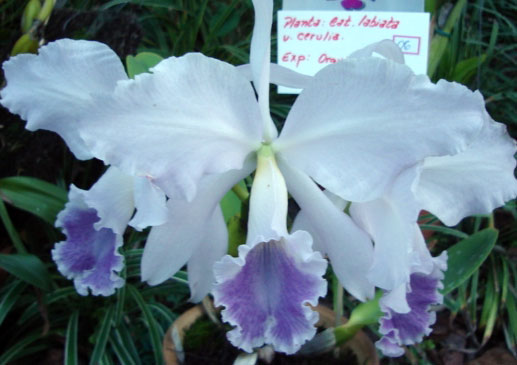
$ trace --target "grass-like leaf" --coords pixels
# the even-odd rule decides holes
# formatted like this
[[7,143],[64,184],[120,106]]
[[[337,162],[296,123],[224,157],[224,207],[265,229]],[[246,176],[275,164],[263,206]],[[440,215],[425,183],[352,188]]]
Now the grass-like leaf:
[[[24,356],[24,350],[31,344],[41,338],[41,334],[39,330],[37,332],[33,333],[25,337],[16,343],[5,351],[0,355],[0,364],[7,364],[16,359]],[[29,355],[26,352],[25,355]]]
[[131,355],[131,358],[135,361],[137,365],[141,365],[140,357],[137,350],[137,346],[135,344],[131,335],[131,331],[130,330],[125,322],[121,322],[118,327],[113,330],[115,332],[113,333],[117,338],[117,339]]
[[463,239],[465,239],[469,237],[469,235],[461,231],[451,228],[437,225],[427,224],[420,224],[420,228],[423,230],[440,232],[441,233],[457,237]]
[[90,359],[90,365],[95,365],[99,363],[103,357],[108,340],[112,324],[114,312],[114,306],[109,306],[100,324],[100,328],[96,340],[95,346]]
[[115,329],[113,329],[111,334],[109,338],[109,342],[111,347],[117,358],[119,363],[122,364],[135,365],[138,363],[133,358],[130,351],[124,344],[119,332]]
[[58,212],[62,210],[67,200],[67,194],[66,190],[54,185],[35,178],[18,176],[20,177],[11,177],[0,179],[0,195],[3,200],[18,208],[29,212],[41,218],[50,224],[54,224]]
[[39,288],[46,291],[49,291],[51,287],[51,283],[50,276],[46,267],[42,261],[37,257],[33,255],[21,254],[0,254],[0,267],[22,280]]
[[154,364],[160,364],[163,362],[162,355],[162,343],[158,326],[154,317],[152,314],[151,309],[145,301],[142,296],[139,292],[135,287],[131,285],[127,285],[127,290],[129,294],[137,304],[143,314],[145,322],[149,330],[150,341],[153,350],[154,360]]
[[65,353],[65,357],[64,361],[65,365],[74,365],[78,364],[78,347],[77,343],[78,337],[78,327],[79,311],[75,310],[71,315],[68,323],[66,334]]
[[0,217],[12,242],[17,252],[22,254],[27,252],[19,235],[17,231],[13,225],[6,208],[4,203],[0,198]]
[[9,312],[17,301],[26,286],[26,283],[20,280],[16,280],[10,287],[6,293],[3,296],[0,302],[0,326],[6,317]]

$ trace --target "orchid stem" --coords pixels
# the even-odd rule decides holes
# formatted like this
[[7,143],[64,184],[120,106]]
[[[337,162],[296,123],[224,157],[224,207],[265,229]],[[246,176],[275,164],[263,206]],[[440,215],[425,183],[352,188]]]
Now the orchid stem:
[[250,195],[246,187],[243,186],[239,184],[237,184],[232,187],[232,190],[242,202],[247,202],[249,198],[249,194]]
[[335,315],[335,326],[337,327],[341,325],[341,319],[343,315],[343,299],[344,291],[343,287],[340,283],[336,275],[334,273],[333,278],[333,291],[334,295],[333,300],[333,304]]
[[336,327],[334,331],[336,342],[336,346],[338,346],[353,338],[358,331],[362,329],[364,326],[377,323],[384,313],[380,310],[379,301],[383,294],[380,289],[376,294],[374,298],[367,302],[361,303],[353,310],[347,323]]
[[489,218],[488,225],[489,228],[495,228],[495,224],[494,217],[493,213],[491,214],[490,214],[488,218]]

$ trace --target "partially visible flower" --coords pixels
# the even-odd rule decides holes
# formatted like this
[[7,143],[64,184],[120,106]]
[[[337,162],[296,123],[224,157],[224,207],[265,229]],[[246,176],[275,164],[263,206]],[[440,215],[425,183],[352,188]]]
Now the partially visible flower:
[[[108,47],[100,43],[64,39],[41,48],[39,55],[25,54],[14,57],[3,64],[8,86],[1,91],[1,103],[12,112],[18,114],[27,121],[26,128],[30,130],[45,129],[58,133],[78,159],[86,159],[94,157],[79,135],[79,121],[95,109],[94,96],[102,98],[113,93],[116,83],[121,80],[128,80],[121,61]],[[166,217],[165,194],[146,177],[136,177],[125,174],[116,167],[109,167],[103,176],[87,191],[71,186],[67,206],[58,216],[56,226],[61,227],[68,239],[55,245],[53,257],[61,273],[74,281],[77,291],[82,295],[87,295],[89,288],[94,295],[111,295],[124,281],[115,274],[123,268],[123,259],[117,251],[122,244],[122,236],[128,224],[139,230],[149,226],[164,224]]]
[[69,194],[69,200],[64,210],[60,212],[55,225],[61,228],[67,237],[66,241],[58,242],[52,252],[52,256],[57,265],[59,271],[67,278],[73,280],[77,292],[82,295],[88,295],[90,290],[93,295],[101,295],[108,296],[113,294],[116,289],[124,286],[124,280],[118,275],[124,266],[123,258],[117,250],[122,244],[122,235],[115,233],[112,229],[106,228],[95,229],[94,225],[100,220],[95,209],[88,207],[85,202],[86,191],[79,189],[72,185]]
[[[517,181],[514,176],[516,143],[508,136],[505,125],[494,122],[486,112],[482,130],[465,151],[453,156],[429,157],[416,167],[417,175],[412,183],[406,186],[407,191],[412,193],[404,201],[396,194],[388,198],[394,209],[390,211],[382,210],[379,215],[385,215],[384,220],[391,220],[397,209],[412,211],[417,214],[420,209],[428,210],[439,218],[445,224],[454,225],[467,216],[475,214],[487,214],[507,201],[517,196]],[[425,243],[414,216],[412,222],[401,221],[377,236],[376,246],[384,246],[384,252],[397,243],[401,244],[395,255],[401,255],[398,262],[389,261],[384,263],[386,271],[372,274],[372,280],[379,280],[387,271],[408,273],[404,284],[393,286],[380,301],[382,310],[387,314],[381,321],[380,331],[384,336],[376,345],[388,356],[399,356],[404,353],[399,346],[420,342],[423,336],[431,332],[430,326],[435,322],[435,314],[429,312],[428,307],[432,304],[441,304],[443,299],[438,290],[442,288],[440,281],[447,266],[445,253],[436,258],[431,258],[425,247]],[[410,241],[396,242],[397,231],[409,233]],[[369,222],[370,226],[376,226],[380,221],[376,219]],[[403,260],[404,250],[409,254],[407,260]]]
[[116,275],[123,267],[123,259],[118,251],[123,242],[122,237],[128,224],[139,230],[148,226],[159,225],[165,222],[167,213],[165,205],[165,195],[145,178],[136,178],[125,174],[115,167],[110,167],[88,191],[82,190],[71,184],[69,195],[69,201],[57,217],[56,226],[62,228],[67,240],[57,243],[51,254],[60,272],[69,279],[73,279],[77,291],[82,295],[87,295],[90,288],[93,295],[112,295],[115,289],[123,286],[123,280]]
[[[443,303],[443,296],[439,290],[444,288],[442,282],[447,266],[447,252],[445,251],[438,257],[432,258],[427,249],[422,235],[418,226],[415,226],[415,236],[412,254],[420,256],[410,268],[410,275],[408,283],[391,292],[386,292],[380,300],[380,307],[385,315],[379,320],[380,324],[379,332],[384,336],[375,343],[385,356],[397,357],[405,354],[402,345],[411,345],[421,342],[423,338],[431,333],[431,326],[436,322],[436,315],[431,306]],[[402,301],[407,308],[399,307]],[[401,296],[403,300],[395,297]]]
[[[375,242],[373,262],[368,274],[368,281],[386,291],[380,301],[381,307],[385,315],[381,320],[380,332],[384,336],[376,345],[388,356],[399,356],[403,354],[402,345],[415,344],[431,331],[430,326],[435,322],[435,314],[430,311],[430,305],[442,303],[443,298],[439,291],[446,266],[446,252],[436,258],[431,257],[417,223],[419,213],[423,208],[434,214],[447,225],[457,224],[462,218],[474,214],[487,214],[517,195],[517,181],[514,176],[516,162],[513,156],[516,151],[515,142],[507,135],[505,126],[494,121],[484,112],[483,128],[466,150],[455,155],[438,157],[429,157],[402,172],[382,197],[368,202],[351,202],[349,209],[352,218]],[[303,209],[297,217],[293,229],[305,229],[315,237],[315,247],[324,252],[328,244],[312,220],[307,219],[310,213]],[[341,212],[348,203],[326,190],[325,194]]]

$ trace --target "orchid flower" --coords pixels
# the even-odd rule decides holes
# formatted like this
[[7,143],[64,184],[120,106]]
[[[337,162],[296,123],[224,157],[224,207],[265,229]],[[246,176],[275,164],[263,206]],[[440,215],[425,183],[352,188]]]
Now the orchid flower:
[[[60,272],[69,279],[73,279],[77,292],[86,296],[89,290],[95,295],[110,295],[124,283],[117,273],[123,269],[123,259],[117,250],[122,244],[122,235],[129,224],[139,231],[148,226],[164,224],[166,216],[165,194],[144,176],[130,176],[112,165],[88,192],[71,185],[69,195],[69,201],[57,217],[56,226],[62,228],[67,237],[65,241],[56,244],[51,254]],[[78,159],[88,159],[94,157],[79,136],[78,121],[92,109],[93,95],[111,95],[118,81],[128,79],[121,62],[108,47],[98,43],[65,39],[42,48],[39,55],[25,54],[15,57],[4,63],[3,67],[9,84],[1,93],[1,104],[28,121],[26,128],[30,130],[44,129],[54,131],[60,135]]]
[[[73,279],[77,292],[82,295],[87,295],[90,288],[92,295],[112,295],[125,281],[117,275],[123,268],[123,258],[118,251],[122,244],[122,236],[128,225],[140,230],[148,226],[164,224],[166,218],[165,195],[145,178],[129,176],[112,165],[88,191],[83,190],[71,185],[69,195],[69,201],[57,217],[56,226],[62,228],[67,237],[65,241],[57,243],[52,251],[52,256],[60,272],[69,279]],[[136,206],[137,210],[133,217]]]
[[[443,298],[439,291],[442,287],[443,273],[446,269],[446,252],[435,258],[431,257],[417,223],[419,213],[423,208],[434,214],[447,225],[455,225],[464,217],[474,214],[487,214],[517,195],[517,181],[514,176],[516,144],[507,134],[505,126],[493,121],[485,112],[482,130],[465,151],[451,156],[429,157],[402,172],[382,197],[368,202],[352,203],[349,207],[351,217],[375,242],[373,263],[368,274],[369,281],[377,287],[384,289],[385,293],[379,302],[385,315],[381,320],[380,332],[385,336],[376,344],[386,356],[400,356],[404,353],[400,346],[414,344],[421,341],[423,337],[431,332],[430,326],[435,322],[436,315],[430,310],[430,305],[442,303]],[[293,229],[304,229],[313,235],[316,249],[323,250],[325,246],[312,227],[306,212],[302,210],[293,224]],[[325,192],[337,208],[343,210],[348,203],[329,192]]]
[[[415,76],[406,65],[384,59],[359,56],[327,67],[311,78],[294,104],[279,136],[269,112],[270,44],[273,0],[253,0],[256,19],[251,45],[250,68],[254,89],[242,69],[197,53],[164,59],[147,74],[137,75],[134,80],[119,78],[108,93],[89,92],[88,98],[77,98],[75,82],[81,73],[97,76],[112,72],[116,64],[95,59],[112,60],[117,56],[96,42],[59,41],[38,56],[44,65],[49,60],[42,54],[54,52],[50,48],[72,48],[82,56],[78,59],[64,54],[57,55],[54,68],[68,62],[71,70],[66,79],[52,80],[52,89],[41,87],[38,79],[24,80],[29,88],[37,88],[45,100],[60,96],[55,103],[71,101],[82,105],[76,117],[80,139],[89,153],[129,175],[144,177],[167,194],[167,223],[151,228],[142,259],[142,279],[154,285],[161,283],[187,263],[192,300],[200,300],[208,291],[213,290],[216,303],[224,306],[222,317],[236,327],[228,335],[231,342],[247,351],[264,344],[272,344],[276,350],[292,353],[314,334],[317,315],[305,304],[313,304],[325,293],[326,284],[322,278],[326,265],[320,254],[312,250],[312,237],[304,231],[286,232],[287,189],[306,213],[343,286],[361,301],[374,296],[374,285],[367,278],[375,255],[370,237],[361,229],[323,193],[317,183],[346,201],[365,202],[380,198],[402,172],[430,156],[455,155],[466,149],[483,127],[484,109],[482,97],[460,85],[443,82],[432,84],[426,76]],[[218,203],[228,190],[256,169],[251,193],[247,241],[239,249],[239,258],[225,256],[227,233]],[[9,94],[6,90],[1,103],[30,120],[47,105],[33,105],[25,98],[8,101]],[[12,67],[6,74],[9,88],[16,89],[15,80],[26,77],[24,67],[10,60]],[[47,106],[53,112],[56,104]]]

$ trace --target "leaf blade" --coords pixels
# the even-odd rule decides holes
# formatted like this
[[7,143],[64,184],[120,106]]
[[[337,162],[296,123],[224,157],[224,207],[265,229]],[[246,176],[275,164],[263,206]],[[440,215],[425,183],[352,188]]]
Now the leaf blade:
[[481,265],[486,259],[497,241],[498,233],[497,229],[488,228],[474,234],[467,238],[459,242],[447,250],[448,252],[448,267],[443,281],[444,285],[443,294],[447,294],[460,285],[472,275]]

